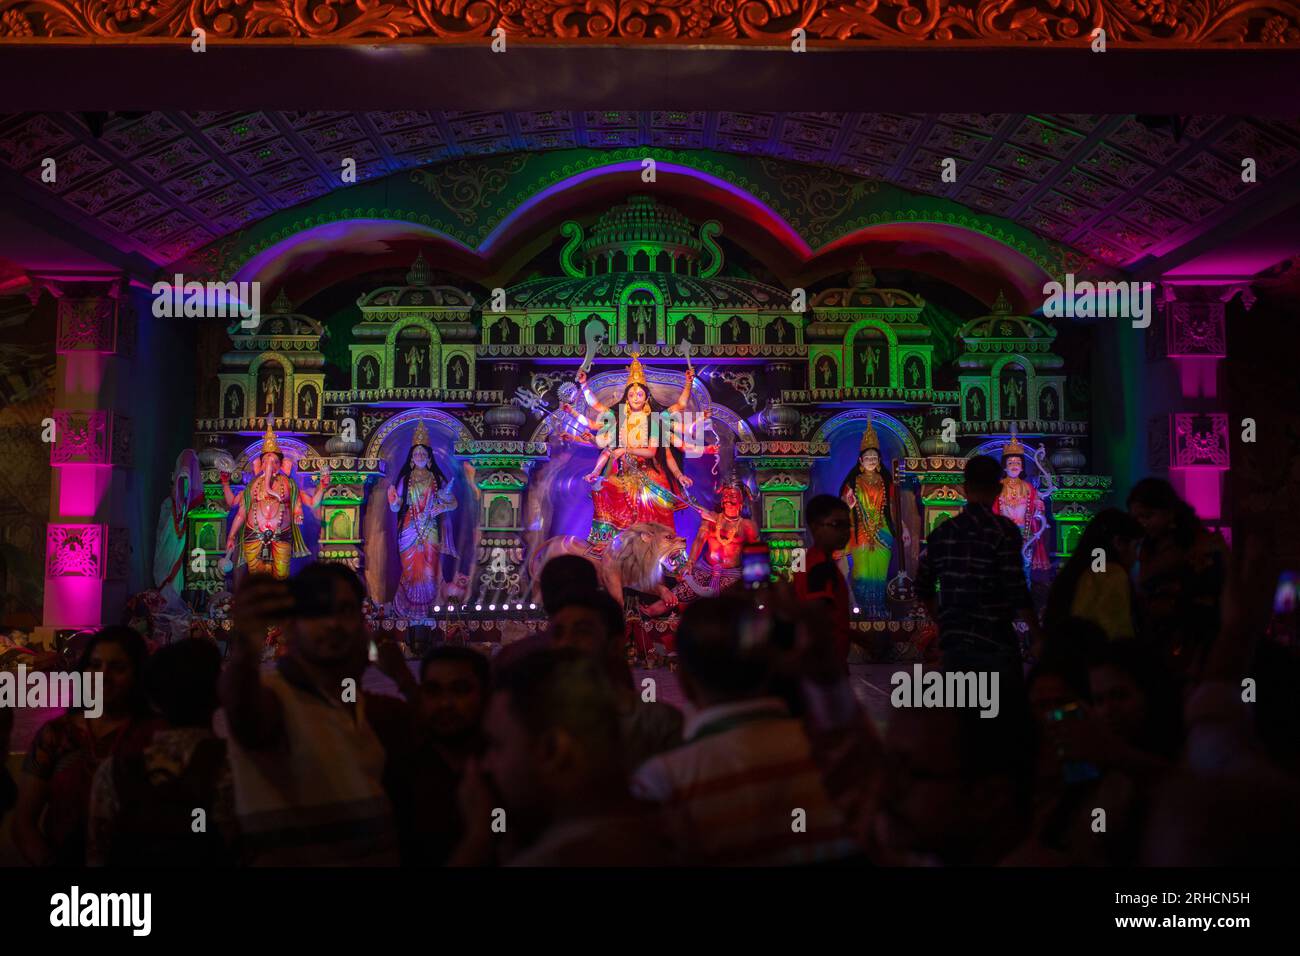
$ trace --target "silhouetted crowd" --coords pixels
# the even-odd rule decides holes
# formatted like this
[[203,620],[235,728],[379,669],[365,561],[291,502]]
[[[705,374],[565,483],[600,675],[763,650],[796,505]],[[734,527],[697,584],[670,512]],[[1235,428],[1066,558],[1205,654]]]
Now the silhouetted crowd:
[[[71,710],[40,727],[16,782],[0,779],[0,806],[11,806],[13,840],[32,865],[159,866],[322,865],[492,866],[805,865],[1075,865],[1293,863],[1300,846],[1300,670],[1294,594],[1259,572],[1261,554],[1248,542],[1234,554],[1162,480],[1136,484],[1126,506],[1096,514],[1057,575],[1041,616],[1031,604],[1015,525],[990,510],[1001,471],[991,458],[973,458],[965,473],[966,508],[933,531],[922,554],[917,595],[939,627],[924,668],[999,673],[1000,702],[992,719],[973,707],[894,707],[844,663],[852,642],[879,658],[879,641],[849,627],[847,585],[835,562],[848,538],[847,508],[829,495],[808,502],[808,565],[793,581],[696,600],[682,613],[676,635],[676,676],[688,704],[684,712],[660,699],[665,670],[633,673],[621,596],[602,592],[590,562],[566,556],[546,564],[540,584],[549,630],[486,655],[468,646],[436,644],[413,669],[401,644],[367,633],[359,578],[340,564],[312,564],[288,582],[250,577],[236,593],[229,651],[195,638],[148,653],[142,637],[127,628],[106,628],[88,640],[80,667],[105,674],[104,711],[96,720]],[[261,662],[267,628],[283,627],[288,652],[273,665]],[[397,693],[375,693],[361,685],[370,666],[391,678]],[[873,721],[863,703],[874,693],[886,718]],[[0,736],[6,744],[12,716],[0,714]]]

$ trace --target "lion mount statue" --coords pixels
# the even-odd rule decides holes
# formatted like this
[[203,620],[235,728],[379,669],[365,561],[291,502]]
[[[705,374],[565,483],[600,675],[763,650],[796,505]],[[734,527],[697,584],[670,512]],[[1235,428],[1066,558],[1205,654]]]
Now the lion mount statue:
[[546,540],[530,559],[529,568],[534,600],[540,600],[538,589],[541,568],[548,561],[560,555],[575,555],[589,560],[595,567],[602,587],[622,605],[624,588],[656,596],[658,600],[640,609],[651,617],[664,613],[677,604],[677,600],[665,583],[667,578],[674,578],[687,561],[686,541],[671,529],[652,523],[640,523],[619,531],[600,549],[596,549],[588,540],[571,535],[557,536]]

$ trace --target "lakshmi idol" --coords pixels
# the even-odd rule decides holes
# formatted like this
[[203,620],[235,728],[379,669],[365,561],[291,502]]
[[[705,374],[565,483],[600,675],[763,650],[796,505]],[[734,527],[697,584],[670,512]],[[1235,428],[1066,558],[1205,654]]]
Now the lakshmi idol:
[[887,617],[886,584],[895,537],[892,516],[891,482],[887,470],[882,467],[878,434],[870,420],[861,441],[858,461],[841,486],[840,496],[851,510],[851,535],[849,545],[852,590],[856,601],[866,615],[873,618]]
[[405,463],[387,493],[389,509],[397,515],[397,538],[401,564],[401,575],[394,601],[398,610],[408,616],[426,616],[430,607],[441,600],[442,574],[442,555],[456,556],[450,518],[457,505],[451,486],[435,462],[428,430],[421,420],[417,425]]
[[1033,484],[1021,477],[1023,472],[1025,448],[1013,434],[1003,450],[1003,463],[1006,476],[1002,481],[1002,489],[993,506],[994,513],[1007,517],[1015,523],[1021,532],[1023,541],[1027,547],[1031,538],[1035,539],[1031,552],[1026,558],[1027,567],[1032,570],[1048,569],[1050,565],[1041,533],[1046,523],[1045,504]]
[[[658,438],[654,434],[651,416],[681,412],[688,403],[695,373],[688,368],[684,387],[678,399],[665,410],[653,402],[638,355],[634,352],[622,396],[612,409],[604,406],[586,386],[586,374],[580,371],[576,380],[583,386],[587,404],[604,422],[590,420],[566,404],[563,409],[573,415],[597,437],[597,444],[608,444],[588,478],[595,486],[592,492],[594,515],[589,539],[594,545],[606,542],[618,531],[639,523],[656,523],[673,530],[675,512],[690,506],[682,497],[693,481],[681,472],[679,445],[685,444],[682,435],[661,417]],[[617,436],[611,434],[610,422],[618,423]]]

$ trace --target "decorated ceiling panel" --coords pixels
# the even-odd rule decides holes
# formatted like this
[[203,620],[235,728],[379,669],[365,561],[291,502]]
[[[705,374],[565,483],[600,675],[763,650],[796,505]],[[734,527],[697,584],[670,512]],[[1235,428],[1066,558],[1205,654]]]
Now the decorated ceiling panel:
[[[844,207],[881,183],[955,203],[978,215],[997,217],[1078,250],[1103,265],[1121,267],[1180,246],[1234,211],[1234,202],[1251,189],[1277,188],[1295,175],[1300,158],[1300,122],[1213,116],[1147,117],[1120,115],[745,113],[610,110],[483,113],[409,111],[98,114],[25,114],[0,116],[0,163],[14,174],[23,194],[54,214],[128,252],[142,254],[162,265],[330,193],[349,196],[339,172],[344,157],[356,161],[358,183],[414,181],[427,166],[433,193],[444,185],[475,199],[501,189],[513,166],[466,164],[471,158],[571,150],[701,150],[805,166],[780,172],[775,201],[808,206],[803,235],[813,245],[836,237],[815,212],[819,203]],[[1240,181],[1242,157],[1256,159],[1259,181],[1253,187]],[[957,182],[942,183],[939,164],[948,156],[957,160]],[[59,175],[52,184],[41,179],[44,159],[55,159]],[[480,219],[482,210],[458,210],[463,224]]]

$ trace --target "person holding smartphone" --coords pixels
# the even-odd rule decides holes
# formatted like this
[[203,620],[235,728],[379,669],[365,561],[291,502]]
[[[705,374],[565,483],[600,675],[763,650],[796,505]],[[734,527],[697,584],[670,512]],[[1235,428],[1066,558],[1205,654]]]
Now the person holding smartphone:
[[[234,630],[230,662],[221,675],[218,734],[228,739],[242,847],[252,865],[394,865],[399,861],[392,808],[384,788],[385,749],[373,724],[372,705],[360,688],[369,644],[363,613],[364,588],[355,573],[341,564],[311,564],[289,582],[264,575],[250,575],[235,595],[232,611]],[[261,672],[261,646],[268,626],[284,626],[288,650],[270,673]]]

